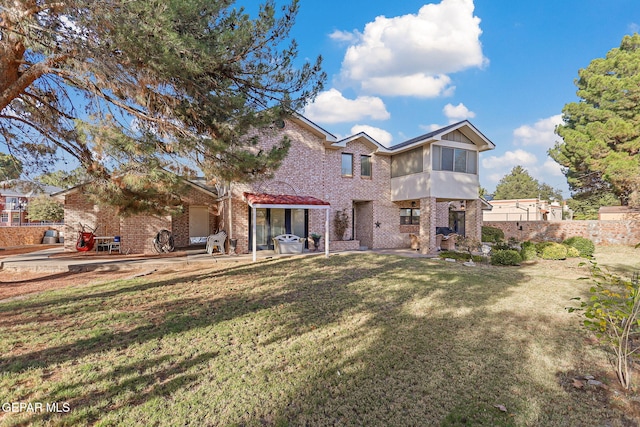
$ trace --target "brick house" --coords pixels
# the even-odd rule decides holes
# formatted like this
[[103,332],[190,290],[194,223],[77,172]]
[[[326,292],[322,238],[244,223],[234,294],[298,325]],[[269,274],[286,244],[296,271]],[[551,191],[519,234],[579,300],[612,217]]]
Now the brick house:
[[65,232],[66,238],[64,244],[65,251],[74,251],[80,224],[85,224],[92,228],[97,227],[96,236],[112,237],[119,236],[121,241],[121,248],[123,252],[132,253],[153,253],[153,239],[159,231],[165,229],[171,231],[176,247],[184,248],[194,244],[202,244],[202,239],[218,229],[218,198],[214,188],[206,186],[202,180],[187,180],[187,192],[181,196],[183,204],[183,213],[171,216],[136,215],[128,217],[117,216],[115,209],[96,205],[91,202],[84,194],[82,184],[54,195],[64,197],[65,213]]
[[[326,252],[367,248],[402,248],[410,246],[412,233],[418,236],[422,253],[436,253],[435,227],[448,227],[460,234],[480,239],[482,220],[478,170],[479,153],[494,148],[494,144],[466,120],[386,148],[364,132],[339,140],[332,134],[300,115],[294,115],[260,136],[256,150],[272,148],[285,134],[290,140],[291,145],[288,155],[271,178],[251,183],[231,183],[214,189],[192,183],[192,191],[184,196],[184,213],[178,216],[162,218],[143,216],[119,218],[113,212],[93,206],[82,194],[81,187],[65,191],[65,223],[77,229],[78,223],[100,224],[103,228],[97,234],[121,235],[122,246],[132,252],[152,252],[152,239],[160,228],[172,231],[177,247],[189,246],[192,237],[224,230],[236,245],[236,254],[273,249],[273,237],[284,233],[307,237],[314,233],[322,234]],[[337,212],[346,213],[348,224],[343,236],[336,236],[335,217]],[[75,239],[67,239],[66,249],[74,250]]]
[[17,179],[0,182],[0,226],[16,226],[38,224],[42,224],[42,221],[30,221],[28,214],[28,208],[31,200],[41,195],[50,195],[60,191],[61,189],[57,187]]
[[[495,145],[466,120],[406,141],[389,148],[383,146],[365,133],[360,133],[341,140],[307,119],[298,115],[280,124],[281,131],[264,135],[258,148],[268,149],[285,134],[292,140],[289,154],[272,178],[249,184],[232,183],[221,203],[220,228],[225,229],[231,238],[237,239],[237,253],[244,253],[273,248],[272,237],[288,232],[307,238],[312,232],[322,234],[331,251],[366,248],[401,248],[410,246],[410,234],[418,235],[422,253],[436,253],[435,227],[449,227],[460,233],[480,240],[483,204],[478,194],[479,186],[478,165],[480,152],[494,149]],[[343,236],[336,236],[334,218],[337,211],[346,212],[349,224]]]

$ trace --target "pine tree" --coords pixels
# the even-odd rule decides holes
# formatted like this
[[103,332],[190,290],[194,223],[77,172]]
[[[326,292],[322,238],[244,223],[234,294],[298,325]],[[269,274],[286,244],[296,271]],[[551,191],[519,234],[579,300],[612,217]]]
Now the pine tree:
[[620,47],[610,50],[605,58],[594,59],[585,69],[580,69],[577,84],[580,101],[566,104],[563,110],[564,124],[557,127],[557,132],[563,139],[548,154],[563,167],[571,190],[578,196],[600,198],[607,193],[613,193],[623,205],[640,205],[640,95],[640,35],[624,36]]
[[179,203],[180,182],[176,175],[187,176],[202,172],[212,180],[251,180],[275,170],[287,152],[289,143],[285,138],[270,151],[255,151],[255,138],[262,132],[271,132],[270,125],[276,120],[300,110],[321,89],[325,76],[320,67],[320,58],[314,63],[296,63],[297,47],[295,41],[287,42],[299,6],[297,0],[279,10],[272,0],[261,5],[255,19],[231,0],[157,0],[143,1],[69,0],[62,2],[43,0],[18,0],[0,7],[0,141],[31,170],[44,170],[60,157],[77,161],[93,179],[88,189],[98,201],[117,206],[124,214],[146,210],[159,211]]

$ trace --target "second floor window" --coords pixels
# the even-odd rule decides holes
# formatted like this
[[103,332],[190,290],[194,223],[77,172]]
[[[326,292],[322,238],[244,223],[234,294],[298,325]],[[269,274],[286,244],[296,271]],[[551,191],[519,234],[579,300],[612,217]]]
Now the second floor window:
[[351,177],[353,176],[353,154],[347,153],[342,153],[341,174],[342,176]]
[[473,174],[477,174],[477,151],[446,147],[435,145],[432,148],[433,170],[450,171]]
[[361,177],[364,178],[371,178],[372,176],[372,169],[371,156],[367,155],[361,155],[360,157],[361,171]]

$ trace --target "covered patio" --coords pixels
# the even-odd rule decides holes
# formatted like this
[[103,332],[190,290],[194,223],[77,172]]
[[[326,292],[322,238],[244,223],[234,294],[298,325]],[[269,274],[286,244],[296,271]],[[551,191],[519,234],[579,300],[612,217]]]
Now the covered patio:
[[[285,195],[281,195],[261,193],[243,193],[244,199],[251,209],[251,231],[250,231],[252,255],[252,261],[257,261],[257,209],[308,209],[325,210],[324,243],[324,248],[325,256],[329,257],[329,218],[330,204],[317,198],[309,196]],[[309,236],[298,236],[306,238]]]

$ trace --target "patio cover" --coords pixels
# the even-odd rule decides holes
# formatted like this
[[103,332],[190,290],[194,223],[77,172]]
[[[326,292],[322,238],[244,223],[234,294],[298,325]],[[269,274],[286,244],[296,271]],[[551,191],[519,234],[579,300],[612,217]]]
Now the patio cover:
[[254,263],[257,259],[256,222],[256,209],[261,208],[298,209],[324,209],[326,213],[325,216],[325,256],[329,257],[329,216],[330,204],[317,198],[309,196],[285,195],[278,195],[262,193],[244,193],[244,198],[252,210],[252,228],[251,232],[252,242],[252,253]]

